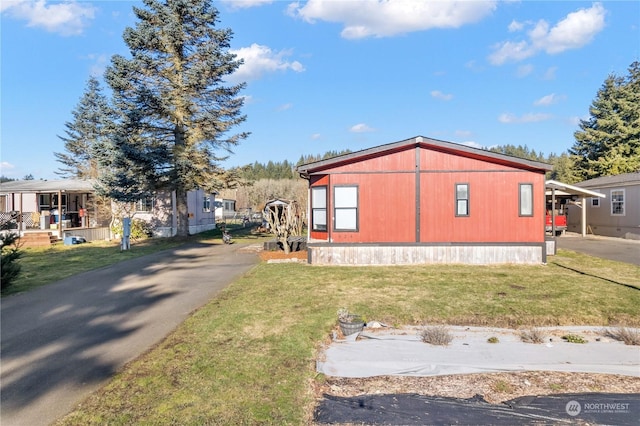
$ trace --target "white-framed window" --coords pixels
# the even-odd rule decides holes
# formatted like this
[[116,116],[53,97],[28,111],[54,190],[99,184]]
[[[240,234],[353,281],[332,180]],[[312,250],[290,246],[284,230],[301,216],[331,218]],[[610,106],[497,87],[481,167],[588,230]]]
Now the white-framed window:
[[312,200],[311,204],[312,214],[312,231],[327,231],[327,187],[325,186],[311,187],[311,196]]
[[358,186],[336,186],[334,189],[334,229],[337,231],[358,231]]
[[519,216],[533,216],[533,183],[520,183],[519,186]]
[[151,197],[143,197],[143,198],[137,201],[136,200],[135,206],[136,212],[151,212],[153,208],[153,198]]
[[456,204],[455,211],[455,216],[463,216],[461,217],[469,216],[469,183],[456,183],[455,186],[455,200]]
[[611,191],[611,215],[618,216],[625,216],[625,189],[615,189]]
[[203,212],[211,212],[211,197],[209,196],[204,196],[203,199]]
[[596,197],[592,197],[594,198],[591,198],[591,207],[595,208],[599,208],[600,206],[600,199]]

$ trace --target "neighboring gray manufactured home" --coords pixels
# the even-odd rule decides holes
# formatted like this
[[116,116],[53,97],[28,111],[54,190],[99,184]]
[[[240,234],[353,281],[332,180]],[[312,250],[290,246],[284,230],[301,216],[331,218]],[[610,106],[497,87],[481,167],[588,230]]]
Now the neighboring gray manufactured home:
[[[640,239],[640,172],[623,174],[596,178],[574,184],[578,187],[605,193],[606,198],[593,198],[587,199],[586,208],[588,231],[596,235],[626,238],[631,239]],[[580,226],[581,206],[572,205],[568,206],[568,231],[579,232]]]

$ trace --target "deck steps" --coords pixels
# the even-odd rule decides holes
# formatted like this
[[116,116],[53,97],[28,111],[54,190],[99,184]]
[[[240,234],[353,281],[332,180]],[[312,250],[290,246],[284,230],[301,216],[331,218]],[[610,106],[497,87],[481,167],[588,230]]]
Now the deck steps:
[[49,247],[53,245],[59,241],[58,237],[51,232],[30,232],[24,234],[20,239],[19,243],[21,247],[25,248],[32,247],[30,248],[39,247]]

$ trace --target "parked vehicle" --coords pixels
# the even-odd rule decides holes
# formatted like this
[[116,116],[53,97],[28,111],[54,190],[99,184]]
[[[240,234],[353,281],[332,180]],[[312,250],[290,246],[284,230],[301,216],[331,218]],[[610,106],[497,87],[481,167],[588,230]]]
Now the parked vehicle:
[[[555,216],[555,232],[556,236],[563,234],[567,229],[567,216],[561,214]],[[547,212],[546,216],[545,227],[545,232],[553,232],[553,222],[551,213]]]

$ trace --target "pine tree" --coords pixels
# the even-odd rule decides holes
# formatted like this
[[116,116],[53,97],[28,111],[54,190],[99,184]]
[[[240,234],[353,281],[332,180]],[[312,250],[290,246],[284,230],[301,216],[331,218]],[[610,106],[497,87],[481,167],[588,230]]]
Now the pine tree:
[[96,178],[98,174],[96,159],[93,154],[93,148],[105,135],[105,127],[108,120],[112,118],[106,98],[102,94],[99,82],[94,76],[88,80],[84,94],[72,114],[75,119],[71,122],[65,122],[66,136],[58,136],[64,143],[65,153],[53,153],[58,161],[64,165],[55,173],[65,177],[70,177],[82,179]]
[[610,75],[599,90],[590,108],[590,117],[586,120],[581,120],[578,131],[573,134],[576,140],[569,152],[575,163],[575,171],[580,180],[584,180],[604,176],[640,171],[640,62],[634,62],[629,69],[629,75],[624,77]]
[[249,135],[245,132],[227,136],[228,130],[246,120],[240,111],[243,101],[239,94],[245,84],[224,86],[224,77],[234,72],[241,63],[229,50],[232,33],[230,29],[215,29],[219,14],[210,0],[143,0],[145,8],[132,8],[138,20],[135,28],[126,28],[123,38],[131,53],[131,59],[115,55],[104,75],[113,92],[113,104],[120,117],[111,131],[112,137],[110,143],[101,147],[101,162],[116,168],[101,178],[105,192],[123,201],[140,194],[162,190],[175,191],[177,216],[177,236],[188,236],[187,191],[198,188],[212,190],[221,188],[227,178],[218,163],[225,158],[215,154],[220,149],[228,151]]

